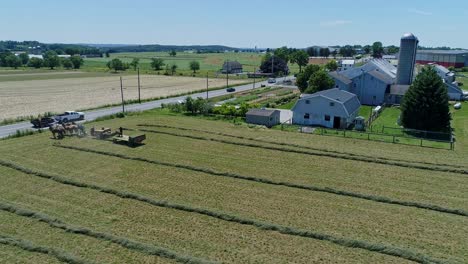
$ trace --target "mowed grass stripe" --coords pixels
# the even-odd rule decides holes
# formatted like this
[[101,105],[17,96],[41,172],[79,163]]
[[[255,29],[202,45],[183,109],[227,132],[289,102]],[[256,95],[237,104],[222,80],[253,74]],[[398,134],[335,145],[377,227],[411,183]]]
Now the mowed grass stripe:
[[[183,263],[201,264],[210,263],[214,263],[205,260],[183,255],[168,249],[147,244],[131,240],[127,238],[120,237],[105,233],[93,231],[93,230],[83,227],[73,226],[66,223],[56,218],[53,218],[45,214],[22,208],[6,203],[0,202],[0,210],[18,215],[19,216],[31,218],[45,223],[54,228],[57,228],[69,233],[87,236],[117,244],[126,248],[140,252],[149,255],[153,255],[174,260]],[[66,179],[57,177],[53,179],[42,173],[37,172],[35,175],[53,180],[57,182],[61,182],[65,184]],[[90,188],[85,185],[75,182],[68,184],[77,187]],[[33,175],[24,171],[29,169],[22,168],[22,172]]]
[[[468,217],[468,210],[448,208],[436,205],[410,201],[404,201],[381,196],[358,193],[326,187],[322,187],[292,183],[283,181],[276,181],[268,179],[251,176],[242,175],[228,172],[220,172],[205,168],[196,167],[188,165],[179,164],[160,161],[137,157],[132,157],[121,154],[78,147],[55,144],[53,145],[57,147],[107,156],[128,160],[143,162],[158,165],[204,173],[209,175],[225,177],[243,180],[272,185],[311,191],[328,193],[343,196],[361,199],[380,203],[410,207],[444,213]],[[1,160],[0,165],[2,165]]]
[[151,127],[162,128],[175,129],[184,131],[197,132],[234,138],[244,140],[254,141],[259,142],[271,144],[281,146],[286,146],[298,148],[302,149],[319,151],[329,153],[354,156],[359,157],[371,159],[387,160],[392,161],[409,163],[426,165],[447,167],[466,168],[465,166],[457,165],[453,164],[439,163],[435,163],[420,161],[406,160],[390,158],[379,157],[362,155],[349,152],[344,152],[325,149],[289,143],[278,142],[248,137],[234,135],[220,132],[216,132],[198,129],[189,128],[173,126],[166,125],[144,124],[139,124],[136,126],[143,127]]
[[36,253],[44,254],[55,258],[60,261],[65,263],[78,264],[87,264],[94,263],[89,261],[83,260],[77,257],[61,251],[51,248],[42,246],[38,246],[29,241],[8,236],[2,235],[0,233],[0,244],[2,244],[16,247],[29,252]]
[[[367,241],[336,237],[332,235],[326,234],[285,226],[275,224],[223,213],[203,208],[198,208],[185,205],[172,203],[168,201],[157,200],[137,194],[96,185],[79,182],[59,176],[29,169],[16,164],[3,161],[0,161],[0,165],[6,167],[31,175],[55,181],[56,182],[76,187],[90,189],[109,194],[125,199],[129,199],[145,203],[154,206],[173,209],[190,213],[194,213],[207,216],[221,220],[255,227],[261,230],[278,232],[282,234],[319,240],[333,243],[345,247],[362,249],[391,256],[397,257],[420,263],[446,263],[445,261],[437,259],[427,255],[402,248],[381,244],[371,243]],[[118,243],[131,249],[141,250],[145,252],[153,250],[152,248],[148,248],[143,244],[112,236],[101,233],[94,232],[90,230],[82,228],[70,227],[60,221],[35,212],[15,207],[11,205],[0,203],[0,209],[20,215],[37,219],[44,222],[48,223],[52,226],[71,232],[93,236],[116,243]],[[197,262],[186,262],[191,260],[187,259],[184,263],[206,263],[205,261]],[[162,253],[160,249],[155,252]],[[159,256],[166,257],[166,255],[157,255]]]
[[292,153],[315,156],[357,161],[363,162],[380,164],[399,167],[432,171],[446,172],[459,174],[466,175],[468,174],[468,170],[461,169],[457,169],[434,167],[430,167],[414,164],[404,163],[392,161],[374,159],[348,155],[329,153],[308,151],[293,149],[289,149],[262,145],[250,143],[237,142],[221,139],[210,138],[198,136],[189,135],[185,135],[169,132],[159,131],[144,129],[138,130],[140,131],[150,133],[160,134],[178,137],[190,138],[191,139],[209,141],[232,145],[263,149],[284,152],[288,153]]

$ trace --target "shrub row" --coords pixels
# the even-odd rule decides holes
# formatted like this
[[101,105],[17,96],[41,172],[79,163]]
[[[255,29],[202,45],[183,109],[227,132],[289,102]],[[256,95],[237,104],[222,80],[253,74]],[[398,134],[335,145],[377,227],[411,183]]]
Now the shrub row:
[[78,258],[67,253],[62,252],[51,248],[40,246],[35,246],[32,242],[3,235],[0,235],[0,244],[2,244],[17,247],[21,249],[26,251],[48,255],[53,257],[60,261],[65,263],[76,264],[82,264],[93,263],[88,261],[82,260]]
[[[55,218],[52,218],[44,214],[21,208],[0,202],[0,210],[6,211],[20,216],[32,218],[45,223],[52,227],[61,229],[69,233],[79,234],[114,243],[129,249],[137,251],[149,255],[153,255],[174,260],[183,263],[191,263],[195,264],[200,263],[211,263],[211,262],[188,256],[183,255],[168,249],[139,242],[105,233],[97,232],[83,227],[71,226]],[[124,199],[135,199],[138,195],[132,194],[94,185],[79,182],[71,180],[65,178],[31,170],[11,163],[0,161],[0,165],[14,169],[30,175],[32,175],[51,180],[63,184],[81,188],[86,188],[117,196]],[[139,197],[142,200],[147,199]]]
[[184,135],[173,133],[158,131],[142,129],[143,132],[163,134],[180,137],[184,137],[199,140],[203,140],[217,142],[227,144],[256,148],[260,148],[270,150],[292,153],[307,155],[326,157],[349,160],[380,164],[400,167],[433,171],[447,172],[466,175],[468,174],[468,170],[464,169],[449,168],[433,167],[427,167],[422,165],[398,162],[394,161],[386,160],[381,160],[373,158],[367,158],[356,156],[341,154],[318,152],[307,151],[303,150],[289,149],[282,148],[248,143],[234,142],[226,140],[202,137],[198,136]]
[[468,212],[464,210],[447,208],[436,205],[422,203],[410,201],[404,201],[393,199],[386,197],[352,192],[326,187],[321,187],[309,185],[304,185],[281,181],[277,181],[250,176],[243,175],[227,172],[218,172],[211,169],[196,167],[188,165],[170,163],[142,158],[125,156],[125,155],[83,148],[59,145],[54,145],[63,148],[86,152],[103,155],[129,160],[144,162],[152,164],[171,167],[209,174],[209,175],[225,177],[250,181],[277,186],[282,186],[310,191],[321,192],[344,196],[388,204],[398,205],[423,209],[439,212],[463,216],[468,216]]
[[[255,227],[262,230],[273,231],[283,234],[326,241],[345,247],[358,248],[387,255],[398,257],[420,263],[442,263],[444,262],[426,255],[408,250],[387,245],[371,243],[366,241],[336,237],[331,235],[269,223],[218,212],[202,208],[198,208],[185,205],[172,203],[168,201],[156,200],[137,194],[126,192],[91,184],[83,183],[57,176],[35,171],[4,161],[0,161],[0,165],[21,171],[21,172],[52,180],[64,184],[82,188],[86,188],[95,190],[125,199],[129,199],[142,202],[154,206],[178,210],[190,213],[194,213],[215,218],[221,220]],[[55,227],[61,228],[70,232],[89,235],[116,243],[129,248],[166,257],[170,257],[176,260],[183,260],[187,263],[202,263],[200,262],[186,262],[191,260],[160,248],[153,248],[143,244],[101,233],[97,233],[87,229],[70,227],[59,221],[35,212],[20,209],[0,203],[2,210],[9,211],[46,222]],[[61,147],[73,149],[75,147],[69,147],[63,146]]]
[[139,124],[136,126],[145,127],[153,127],[174,129],[195,132],[199,132],[233,138],[253,141],[265,143],[282,146],[286,146],[304,149],[311,150],[319,151],[328,153],[332,153],[359,157],[371,159],[376,159],[408,163],[428,165],[435,166],[445,167],[449,167],[466,168],[461,165],[452,164],[436,163],[420,161],[415,161],[399,159],[370,156],[362,155],[348,152],[344,152],[325,149],[307,146],[297,144],[278,142],[265,140],[254,138],[234,135],[225,133],[196,129],[180,127],[164,125],[144,124]]

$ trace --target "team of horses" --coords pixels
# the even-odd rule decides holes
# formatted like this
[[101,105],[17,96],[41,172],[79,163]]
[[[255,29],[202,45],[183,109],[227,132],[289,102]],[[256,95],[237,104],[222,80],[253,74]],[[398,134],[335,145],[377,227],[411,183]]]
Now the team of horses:
[[73,122],[71,123],[55,124],[50,126],[49,129],[50,130],[52,134],[54,139],[61,139],[65,137],[67,135],[71,136],[73,135],[82,136],[86,135],[85,127],[81,124],[77,124]]

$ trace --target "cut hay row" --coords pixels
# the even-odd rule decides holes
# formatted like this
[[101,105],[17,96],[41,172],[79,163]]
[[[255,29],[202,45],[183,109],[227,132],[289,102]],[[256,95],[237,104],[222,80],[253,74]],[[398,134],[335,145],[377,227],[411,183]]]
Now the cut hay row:
[[78,264],[84,264],[93,263],[69,254],[52,248],[42,246],[38,246],[29,241],[8,236],[2,235],[0,233],[0,244],[16,247],[29,252],[42,254],[50,256],[55,258],[60,261],[65,263]]
[[[0,202],[0,210],[15,214],[19,216],[31,218],[48,224],[49,226],[63,230],[69,233],[82,235],[117,244],[123,247],[149,255],[152,255],[170,259],[183,263],[191,263],[195,264],[208,263],[213,263],[207,261],[180,254],[168,249],[134,241],[126,238],[120,237],[105,233],[94,231],[84,227],[73,226],[65,223],[62,221],[44,214],[15,206],[13,205]],[[89,188],[84,184],[80,184],[76,182],[68,185],[79,187]],[[55,177],[53,176],[46,176],[45,174],[37,172],[35,175],[45,178]],[[55,181],[59,182],[59,180],[66,181],[66,179],[57,179]],[[22,170],[31,171],[22,167]]]
[[452,164],[440,163],[436,163],[420,161],[415,161],[399,159],[381,157],[369,156],[347,152],[337,151],[307,146],[297,144],[278,142],[248,137],[234,135],[220,132],[216,132],[198,129],[189,128],[173,126],[166,125],[144,124],[139,124],[136,126],[143,127],[151,127],[162,128],[175,129],[184,131],[197,132],[234,138],[244,140],[254,141],[264,143],[281,146],[286,146],[309,150],[321,151],[322,152],[346,155],[359,157],[371,159],[376,159],[392,161],[409,163],[436,166],[447,167],[466,168],[465,166]]
[[[120,154],[78,147],[55,144],[53,145],[57,147],[107,156],[128,160],[143,162],[158,165],[204,173],[209,175],[225,177],[249,181],[265,184],[280,186],[311,191],[328,193],[343,196],[361,199],[376,202],[394,205],[423,209],[443,213],[445,213],[468,217],[468,211],[461,209],[457,209],[447,208],[436,205],[422,203],[410,201],[403,201],[381,196],[358,193],[326,187],[321,187],[309,185],[304,185],[281,181],[276,181],[268,179],[236,174],[228,172],[220,172],[209,169],[180,164],[171,163],[143,158],[137,157],[132,157]],[[1,160],[0,165],[2,165]]]
[[[367,241],[336,237],[331,235],[265,222],[202,208],[198,208],[185,205],[172,203],[168,201],[157,200],[137,194],[118,190],[91,184],[84,183],[58,176],[36,171],[8,162],[0,161],[0,165],[31,175],[51,180],[63,184],[76,187],[95,190],[104,193],[113,195],[120,198],[133,200],[145,203],[154,206],[172,209],[185,212],[198,214],[229,222],[256,227],[261,230],[277,232],[282,234],[325,241],[349,248],[357,248],[414,261],[420,263],[444,263],[444,261],[419,253],[407,249],[381,244],[372,243]],[[118,243],[129,248],[138,250],[149,253],[150,252],[158,253],[165,257],[168,252],[160,249],[155,252],[144,245],[139,243],[121,239],[113,236],[109,237],[101,233],[93,233],[92,231],[80,228],[76,228],[76,233],[83,234],[94,234],[98,238],[108,240],[111,242]],[[41,220],[42,216],[49,224],[67,230],[70,228],[61,222],[46,216],[31,211],[27,211],[3,204],[0,209]],[[176,257],[173,252],[170,256]],[[187,262],[190,263],[203,263],[201,262]],[[176,255],[178,260],[180,256]]]
[[268,146],[250,143],[237,142],[221,139],[210,138],[198,136],[188,135],[184,135],[175,133],[151,130],[146,129],[142,129],[138,131],[150,133],[169,135],[171,136],[188,138],[198,140],[210,141],[215,142],[232,145],[263,149],[298,154],[332,158],[339,159],[358,161],[362,162],[373,163],[406,168],[426,170],[431,171],[446,172],[465,175],[468,175],[468,170],[462,169],[456,169],[436,167],[429,167],[421,165],[397,162],[393,161],[382,160],[348,155],[319,152],[309,151]]

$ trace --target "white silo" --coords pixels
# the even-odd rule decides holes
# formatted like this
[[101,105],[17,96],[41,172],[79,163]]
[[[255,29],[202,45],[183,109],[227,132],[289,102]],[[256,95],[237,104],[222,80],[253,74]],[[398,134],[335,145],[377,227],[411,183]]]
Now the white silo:
[[401,39],[399,55],[399,60],[397,70],[397,78],[396,82],[400,85],[408,85],[412,84],[414,71],[415,66],[417,49],[419,41],[418,38],[411,33],[406,33]]

